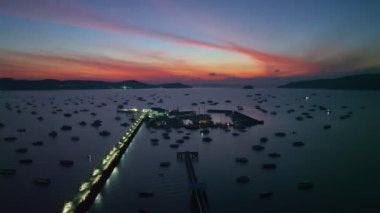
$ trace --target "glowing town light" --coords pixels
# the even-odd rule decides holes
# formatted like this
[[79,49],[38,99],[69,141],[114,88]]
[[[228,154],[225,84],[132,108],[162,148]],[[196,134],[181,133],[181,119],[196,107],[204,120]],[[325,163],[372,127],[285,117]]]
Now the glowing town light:
[[72,206],[72,202],[66,202],[65,204],[62,212],[64,213],[68,213],[71,212],[71,209],[73,205]]
[[100,175],[96,177],[95,177],[92,182],[94,184],[96,184],[99,180],[101,176]]
[[[132,126],[116,144],[112,148],[109,152],[103,159],[100,168],[96,168],[93,172],[91,177],[87,181],[82,183],[80,187],[79,191],[74,197],[72,201],[65,203],[62,212],[65,213],[71,213],[75,212],[77,207],[87,200],[88,197],[91,192],[93,186],[99,182],[103,175],[102,173],[107,170],[114,161],[119,157],[122,150],[125,146],[131,146],[134,144],[128,142],[130,138],[137,130],[137,126],[139,126],[143,120],[147,115],[146,111],[147,112],[152,112],[149,110],[144,110],[144,112],[140,114],[139,119],[134,122]],[[117,167],[115,167],[111,174],[118,173]],[[97,194],[96,200],[100,200],[102,195]],[[107,179],[105,186],[109,185],[109,179]],[[130,151],[126,148],[126,152]],[[135,108],[134,110],[139,111]],[[129,109],[125,111],[130,111]]]
[[81,197],[81,202],[82,202],[86,199],[90,192],[89,190],[85,192]]
[[88,182],[84,182],[80,187],[80,191],[84,191],[85,190],[89,187],[89,183]]
[[95,169],[93,173],[93,176],[98,176],[96,175],[100,174],[100,170],[99,169]]

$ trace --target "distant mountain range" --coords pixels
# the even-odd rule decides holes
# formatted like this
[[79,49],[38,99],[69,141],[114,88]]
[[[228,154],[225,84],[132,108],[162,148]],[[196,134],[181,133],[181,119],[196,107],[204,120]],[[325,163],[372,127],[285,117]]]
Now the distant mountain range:
[[130,80],[118,82],[94,81],[80,80],[54,80],[50,79],[44,80],[17,80],[9,78],[0,78],[0,90],[50,90],[87,89],[121,89],[125,88],[132,89],[137,89],[160,88],[166,88],[170,89],[175,88],[191,88],[191,86],[180,83],[154,84],[149,84],[133,80]]
[[292,82],[278,87],[280,88],[292,88],[315,89],[328,89],[351,90],[380,90],[380,73],[376,73],[374,74],[366,74],[352,75],[344,77],[331,79],[320,79],[314,80],[300,81]]

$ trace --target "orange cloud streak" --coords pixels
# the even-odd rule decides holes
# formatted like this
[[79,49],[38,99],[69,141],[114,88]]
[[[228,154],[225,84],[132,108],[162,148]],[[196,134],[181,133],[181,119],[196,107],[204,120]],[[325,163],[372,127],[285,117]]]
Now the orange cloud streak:
[[49,53],[43,54],[8,51],[0,51],[0,66],[1,68],[0,77],[5,77],[35,79],[45,78],[68,79],[99,79],[115,81],[130,79],[143,80],[156,80],[154,81],[193,79],[199,78],[204,79],[216,79],[208,74],[216,68],[186,63],[180,61],[170,60],[161,55],[157,58],[166,61],[170,61],[170,63],[139,63],[135,62],[95,56],[70,55],[54,54]]
[[[18,5],[11,3],[0,5],[0,12],[10,15],[22,17],[31,19],[46,20],[50,22],[78,26],[84,28],[108,32],[113,32],[127,34],[134,34],[168,41],[183,45],[188,45],[208,48],[219,49],[241,54],[249,57],[256,62],[261,62],[260,68],[251,71],[251,75],[244,74],[245,77],[254,77],[266,73],[266,75],[298,75],[317,71],[323,68],[321,65],[298,58],[267,53],[240,46],[232,43],[226,42],[219,44],[211,43],[172,34],[156,31],[111,20],[101,17],[89,9],[77,4],[65,2],[64,4],[58,4],[47,1],[36,0],[30,3]],[[94,66],[98,68],[121,70],[138,70],[142,67],[140,65],[136,67],[130,62],[127,67],[114,62],[106,63],[103,59],[101,63],[97,61],[87,61],[83,57],[80,63],[85,63],[87,66]],[[79,63],[76,59],[60,59],[63,60],[68,60],[73,63]],[[165,73],[165,71],[160,69],[159,73]],[[149,70],[149,67],[145,67],[144,70]],[[89,62],[94,63],[93,65],[90,65]],[[153,71],[157,71],[155,67]]]

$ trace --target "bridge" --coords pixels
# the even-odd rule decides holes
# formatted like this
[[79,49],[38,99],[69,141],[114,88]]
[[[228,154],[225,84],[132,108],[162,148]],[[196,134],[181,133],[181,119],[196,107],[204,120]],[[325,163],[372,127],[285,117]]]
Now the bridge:
[[102,162],[99,166],[94,169],[92,175],[88,179],[88,180],[82,183],[78,192],[71,201],[65,202],[62,213],[75,213],[88,212],[95,200],[97,196],[100,192],[104,186],[107,180],[111,175],[113,170],[118,164],[122,156],[125,152],[135,135],[138,131],[143,122],[149,115],[151,111],[147,109],[144,109],[140,111],[134,110],[136,113],[140,113],[140,116],[137,117],[135,122],[131,126],[129,130],[125,133],[118,143],[116,143],[108,154],[104,158]]
[[206,189],[206,185],[198,182],[192,162],[192,160],[198,160],[198,156],[199,158],[198,152],[191,152],[187,151],[185,152],[178,152],[177,155],[177,159],[184,160],[186,165],[189,181],[189,183],[191,191],[191,200],[192,208],[193,212],[202,213],[207,213],[209,205],[208,204],[208,200],[207,195],[205,189]]
[[[140,114],[136,117],[136,121],[132,124],[130,128],[122,137],[119,142],[115,144],[108,154],[104,158],[101,164],[94,169],[90,177],[80,185],[79,192],[75,195],[71,201],[66,201],[61,213],[77,213],[88,212],[96,198],[103,188],[107,180],[111,175],[115,167],[119,164],[120,160],[144,121],[149,117],[162,116],[149,109],[138,110],[134,108],[129,110],[123,110],[129,113],[131,112]],[[188,174],[191,192],[191,203],[193,212],[204,213],[208,213],[208,199],[205,191],[206,185],[198,182],[192,162],[192,160],[198,160],[198,152],[177,152],[177,158],[185,161]]]

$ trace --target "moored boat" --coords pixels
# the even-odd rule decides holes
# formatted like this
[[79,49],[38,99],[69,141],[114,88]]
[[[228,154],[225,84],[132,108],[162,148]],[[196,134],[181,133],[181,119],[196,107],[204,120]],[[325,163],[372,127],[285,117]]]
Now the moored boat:
[[70,167],[74,165],[74,161],[70,160],[61,160],[59,161],[60,165],[67,167]]
[[35,179],[34,182],[35,184],[45,186],[50,185],[51,181],[49,178],[41,177],[39,177]]

